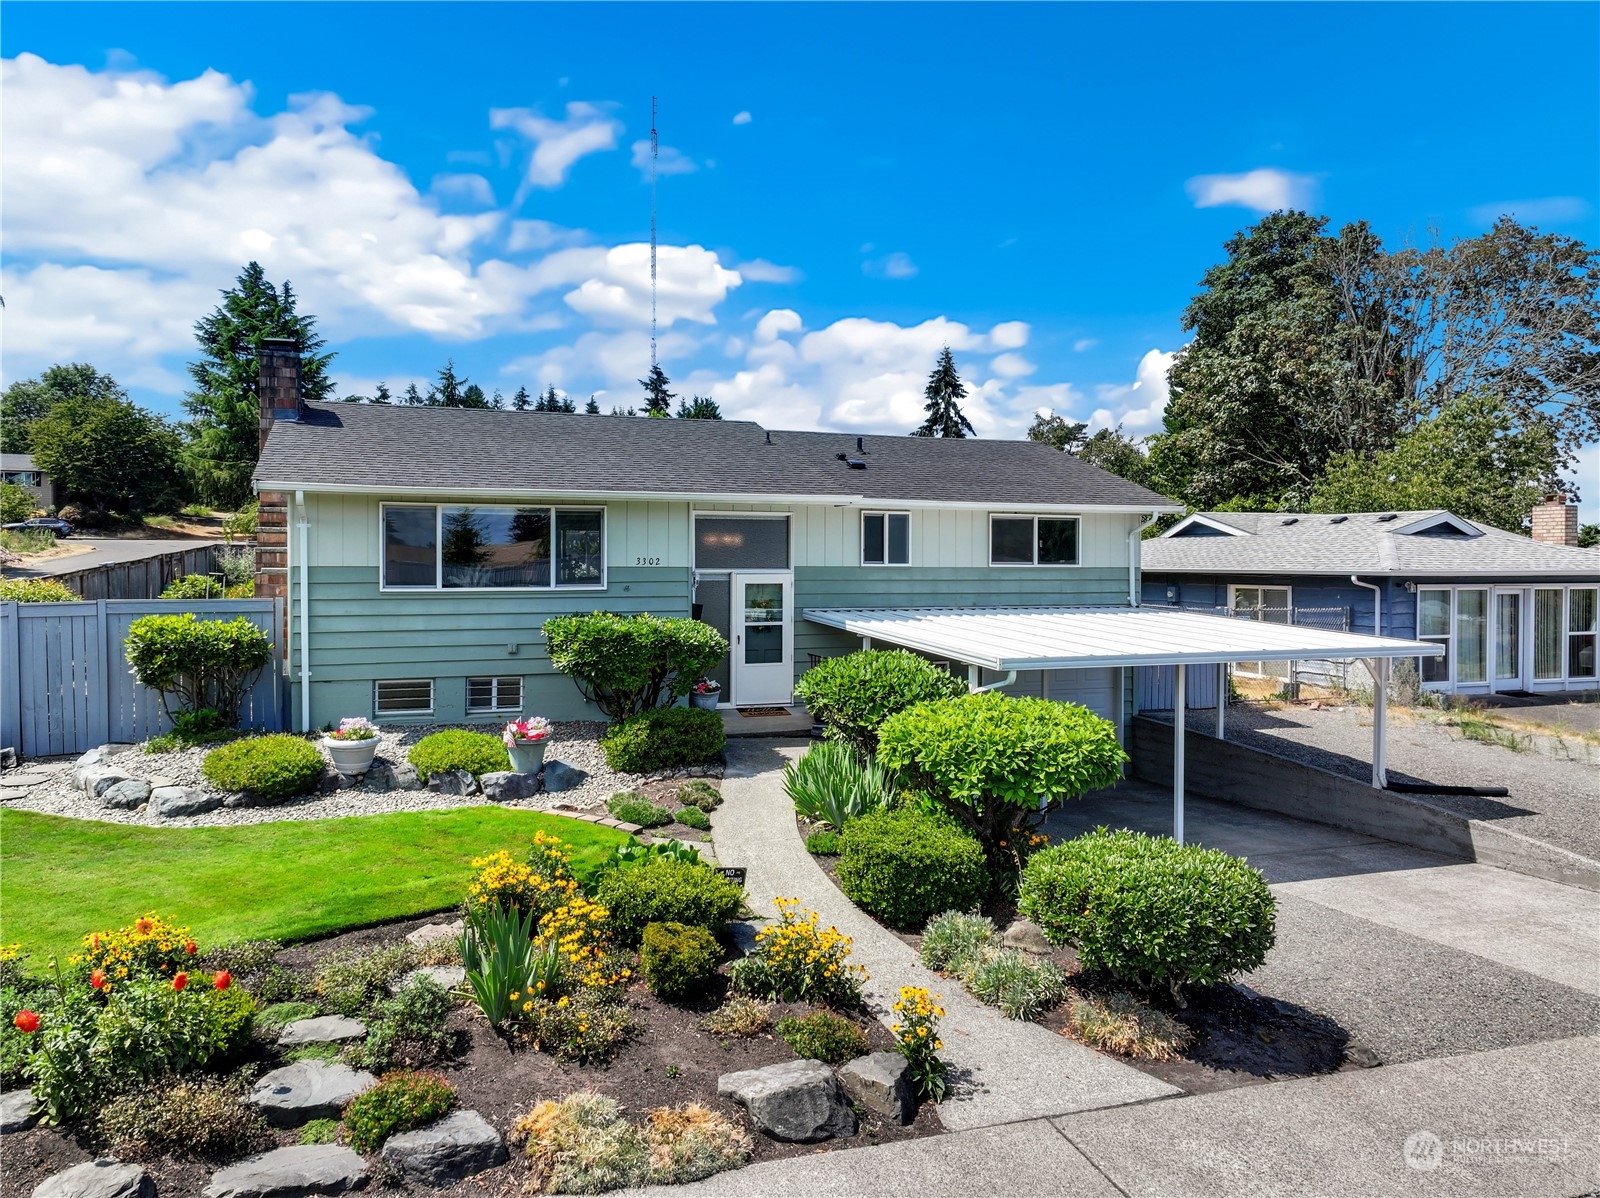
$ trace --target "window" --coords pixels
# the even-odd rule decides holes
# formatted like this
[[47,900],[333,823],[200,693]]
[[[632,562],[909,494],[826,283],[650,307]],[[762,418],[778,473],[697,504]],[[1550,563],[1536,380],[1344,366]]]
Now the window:
[[1479,683],[1487,680],[1488,592],[1482,589],[1461,589],[1456,592],[1456,634],[1457,638],[1455,669],[1457,683]]
[[1078,522],[1077,517],[992,516],[990,565],[1062,566],[1078,564]]
[[1597,588],[1573,588],[1568,591],[1568,636],[1567,673],[1569,678],[1596,678],[1597,611]]
[[1452,616],[1452,592],[1447,589],[1418,589],[1417,639],[1445,646],[1445,653],[1441,656],[1421,658],[1421,681],[1447,683],[1450,679],[1450,655]]
[[763,570],[786,570],[790,568],[790,529],[788,515],[768,516],[753,514],[700,515],[694,518],[695,568],[702,571]]
[[[1288,625],[1293,623],[1292,588],[1264,586],[1230,586],[1231,607],[1236,617],[1263,622]],[[1235,664],[1235,671],[1245,675],[1290,680],[1289,661],[1242,661]]]
[[864,512],[862,516],[862,565],[910,565],[909,535],[910,513]]
[[1563,590],[1558,588],[1539,588],[1534,591],[1534,656],[1533,675],[1536,680],[1560,680],[1564,669],[1562,642],[1566,634],[1563,625]]
[[387,680],[375,682],[374,710],[378,716],[389,715],[431,714],[433,710],[433,681],[420,680]]
[[384,504],[382,509],[383,543],[382,586],[386,589],[532,589],[604,586],[604,510],[542,506]]
[[520,712],[522,705],[522,678],[518,676],[467,678],[467,713],[510,712]]

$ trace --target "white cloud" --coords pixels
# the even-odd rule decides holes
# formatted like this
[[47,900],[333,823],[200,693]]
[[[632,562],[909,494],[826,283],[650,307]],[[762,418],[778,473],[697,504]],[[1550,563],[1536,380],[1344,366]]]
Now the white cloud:
[[1482,225],[1491,225],[1502,215],[1514,216],[1520,222],[1532,224],[1566,223],[1584,221],[1593,210],[1588,202],[1577,196],[1556,196],[1516,201],[1504,201],[1480,205],[1471,209],[1468,214],[1473,222]]
[[1084,338],[1074,341],[1072,347],[1074,352],[1082,353],[1094,348],[1099,344],[1099,340],[1095,338]]
[[1018,321],[996,323],[990,331],[989,341],[995,348],[1004,350],[1019,349],[1027,344],[1030,333],[1030,327],[1026,322]]
[[[699,168],[694,161],[675,148],[659,144],[655,170],[658,175],[665,176],[692,173]],[[649,177],[651,166],[650,142],[647,138],[633,142],[631,164],[645,179]]]
[[757,324],[753,336],[756,343],[771,343],[782,335],[800,331],[803,327],[803,321],[798,313],[790,309],[775,309],[765,314]]
[[798,268],[775,264],[759,258],[739,263],[736,268],[746,282],[759,282],[788,284],[800,281],[804,276]]
[[623,125],[609,113],[611,106],[575,101],[565,105],[565,120],[550,119],[530,108],[494,109],[490,111],[490,128],[512,130],[535,145],[526,167],[524,190],[535,188],[551,189],[564,185],[571,167],[584,156],[615,149]]
[[751,123],[753,119],[752,114],[748,111],[740,111],[733,116],[732,123],[735,125],[745,125]]
[[[909,256],[902,252],[894,252],[882,257],[869,259],[862,263],[862,270],[868,277],[897,280],[914,277],[918,272],[918,268]],[[863,246],[863,252],[869,252],[871,246]]]
[[[630,243],[612,247],[588,247],[559,250],[531,268],[531,276],[540,290],[578,284],[563,297],[568,306],[602,324],[648,325],[650,317],[649,244]],[[722,267],[715,253],[702,247],[662,245],[658,250],[657,305],[659,322],[664,328],[679,320],[715,324],[714,310],[742,280],[738,272]]]
[[582,230],[568,229],[548,221],[533,219],[511,221],[505,247],[512,253],[541,250],[580,243],[586,236]]
[[435,175],[430,186],[431,193],[439,199],[456,201],[485,208],[494,207],[495,199],[492,187],[488,180],[481,175],[469,173]]
[[1012,379],[1028,376],[1036,371],[1036,365],[1018,354],[1007,352],[994,357],[990,363],[990,368],[999,378]]
[[1260,168],[1243,173],[1196,176],[1187,181],[1187,189],[1196,207],[1239,206],[1262,212],[1303,207],[1313,201],[1316,181],[1314,177],[1270,168]]
[[1168,374],[1176,358],[1176,353],[1153,349],[1144,354],[1137,366],[1134,383],[1126,385],[1102,385],[1096,388],[1096,399],[1099,405],[1088,420],[1093,428],[1122,426],[1129,436],[1142,437],[1160,431],[1169,396]]

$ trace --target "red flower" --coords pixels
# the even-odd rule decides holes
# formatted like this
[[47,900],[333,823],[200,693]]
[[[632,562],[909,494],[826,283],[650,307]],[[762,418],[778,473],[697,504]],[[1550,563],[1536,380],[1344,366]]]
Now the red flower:
[[94,969],[91,973],[89,983],[91,987],[98,990],[104,987],[107,981],[106,976],[102,970],[98,969]]
[[187,954],[192,955],[196,953],[197,949],[196,943],[190,940],[185,943],[185,950]]
[[24,1033],[31,1034],[38,1030],[40,1023],[39,1016],[31,1010],[23,1009],[16,1014],[13,1021],[15,1026]]
[[100,947],[100,935],[97,933],[91,935],[91,949],[94,951],[98,951]]
[[136,922],[136,930],[141,933],[148,933],[151,928],[151,923],[149,919],[140,917]]
[[220,991],[228,989],[231,984],[231,975],[229,971],[225,969],[216,973],[213,978],[213,984],[215,989]]
[[172,978],[172,988],[176,991],[182,991],[186,986],[188,982],[188,973],[180,971]]

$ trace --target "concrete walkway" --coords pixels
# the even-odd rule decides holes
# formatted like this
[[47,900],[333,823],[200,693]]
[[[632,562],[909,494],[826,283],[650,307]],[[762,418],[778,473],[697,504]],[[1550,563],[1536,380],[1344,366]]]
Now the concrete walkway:
[[721,864],[748,868],[747,894],[753,910],[774,917],[773,897],[796,898],[854,940],[852,960],[869,972],[868,997],[884,1022],[901,985],[922,985],[939,994],[947,1013],[942,1032],[957,1094],[940,1107],[941,1119],[950,1130],[966,1130],[1180,1094],[1180,1090],[1036,1025],[1007,1019],[968,996],[959,983],[924,970],[911,948],[847,902],[807,852],[796,828],[792,803],[782,789],[781,765],[804,752],[803,742],[750,741],[729,744],[722,792],[725,801],[714,816],[717,853]]

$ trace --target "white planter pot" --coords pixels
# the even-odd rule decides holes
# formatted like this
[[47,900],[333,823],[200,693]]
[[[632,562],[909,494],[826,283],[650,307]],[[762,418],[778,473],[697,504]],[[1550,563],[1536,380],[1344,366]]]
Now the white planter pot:
[[370,770],[379,742],[377,737],[360,740],[340,740],[324,737],[320,743],[331,759],[336,770],[347,777],[363,774]]
[[525,774],[537,774],[543,767],[546,748],[549,742],[549,737],[536,741],[518,741],[507,747],[514,772]]

